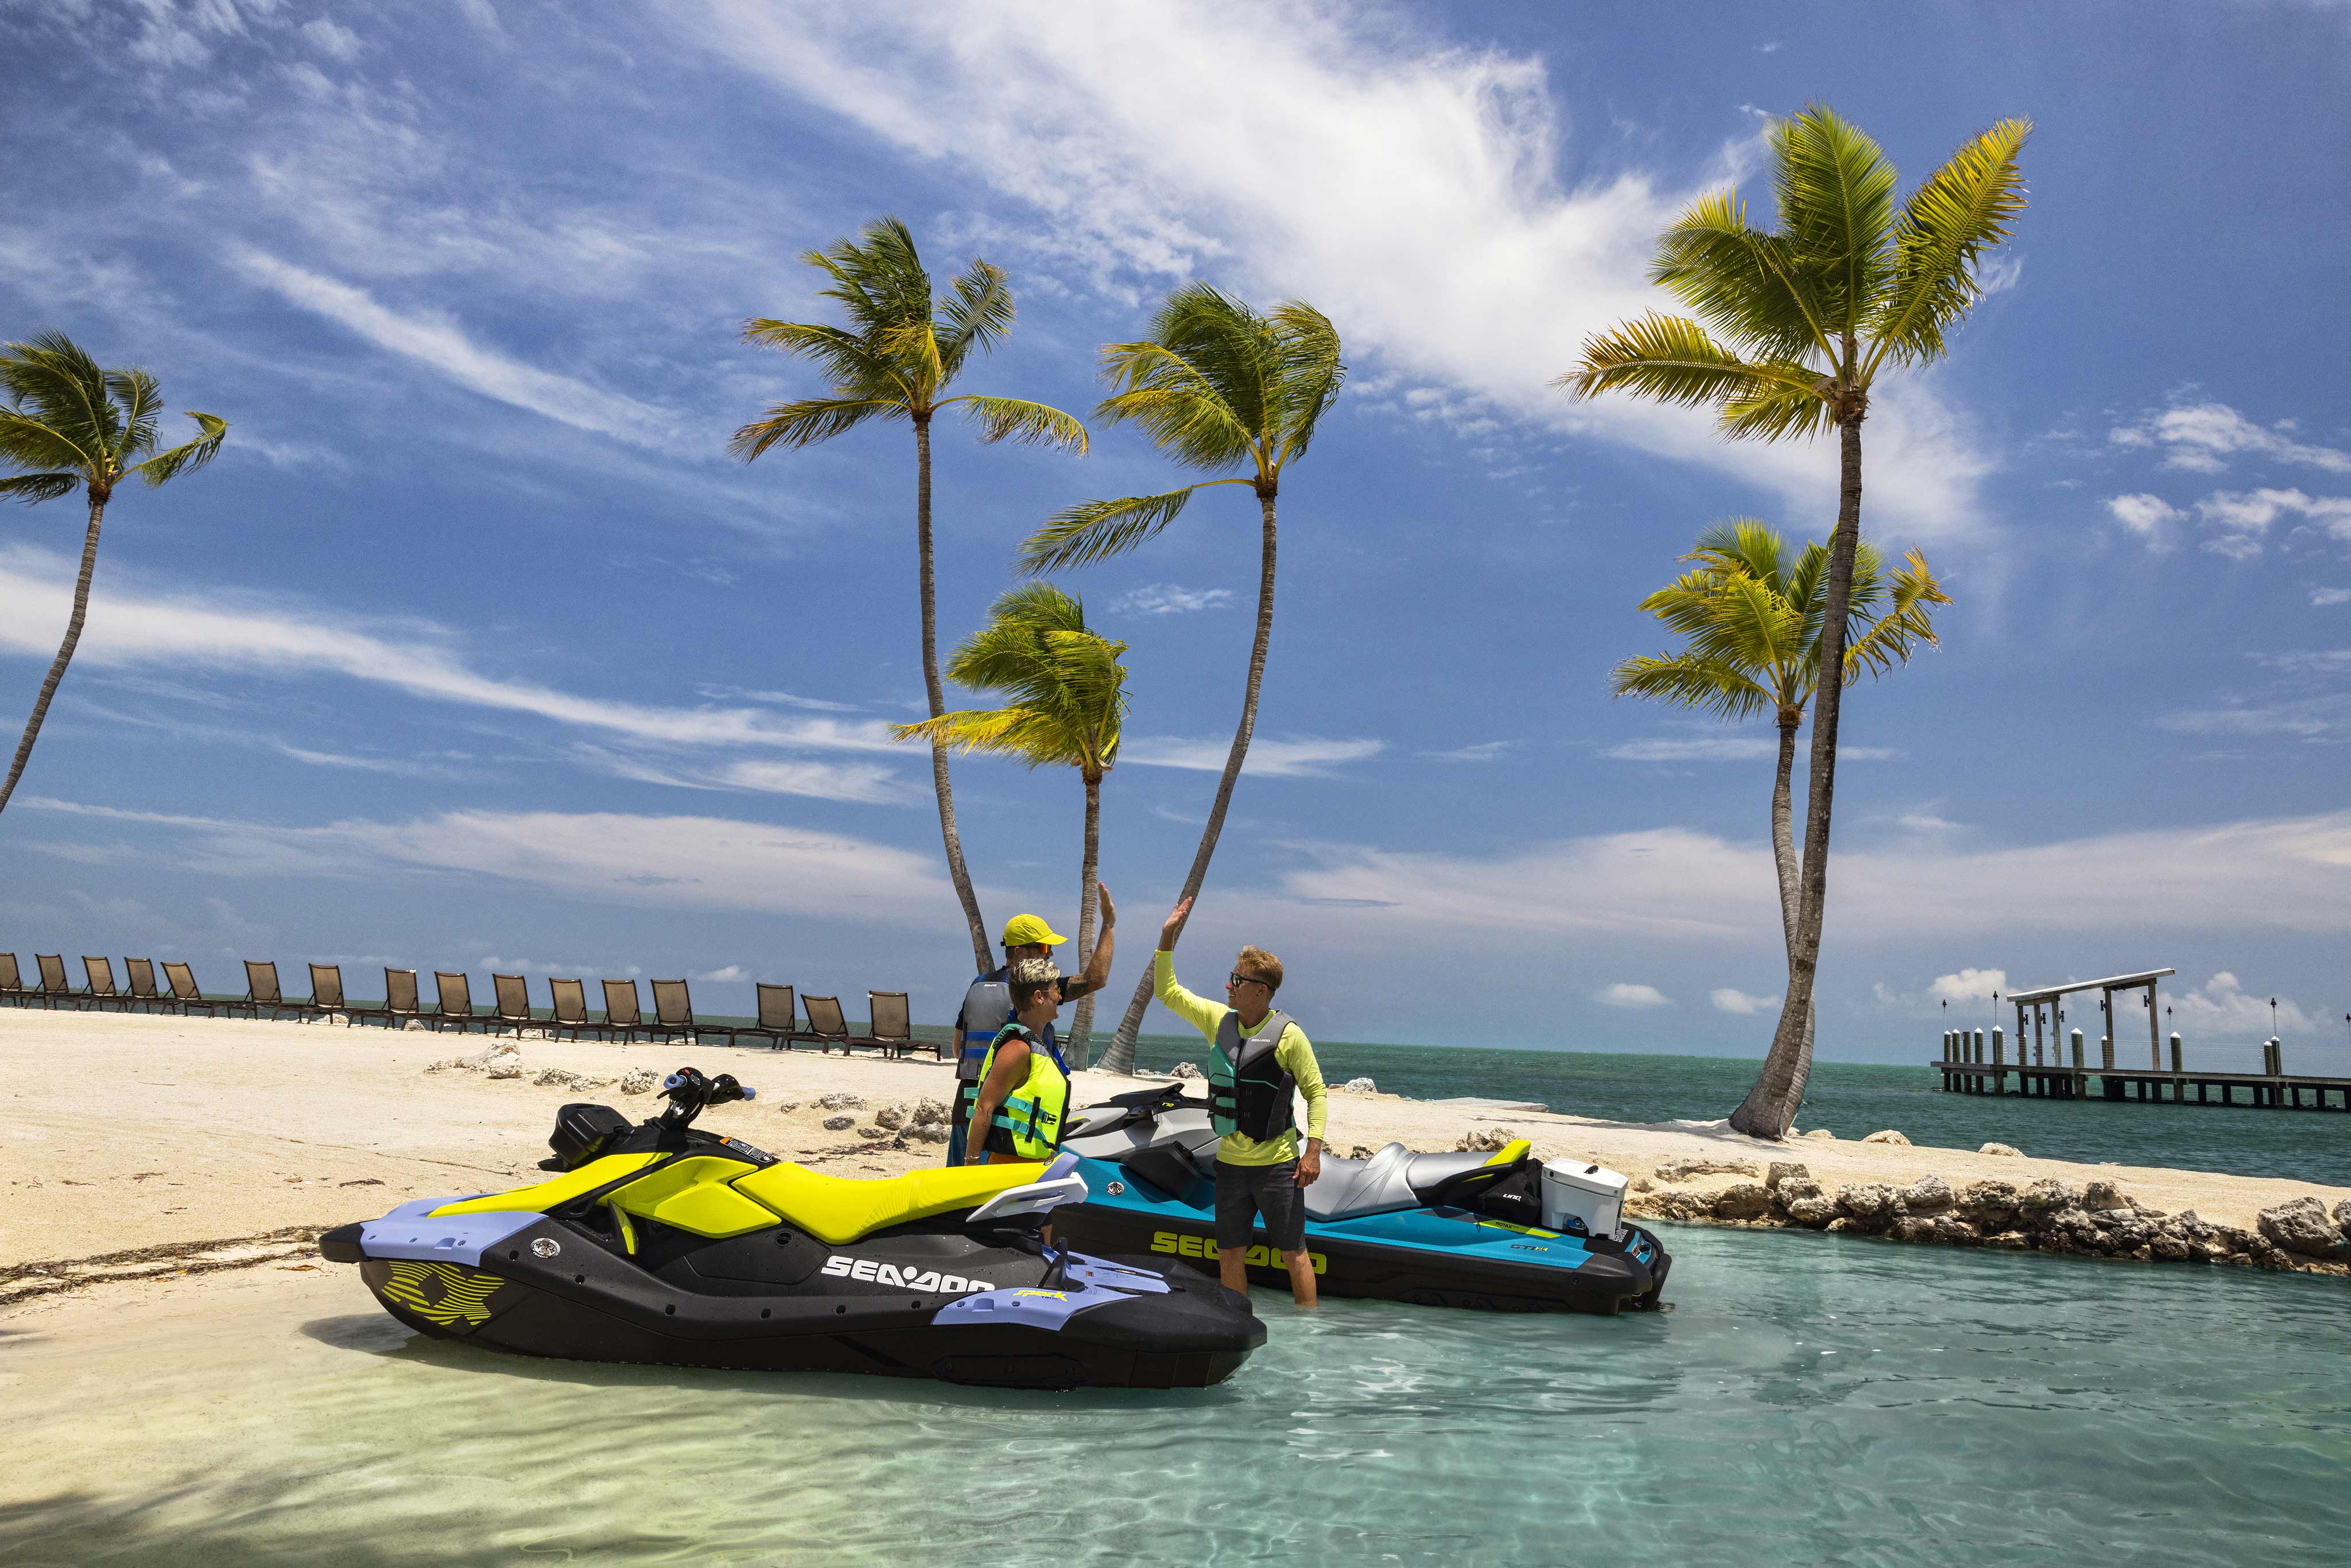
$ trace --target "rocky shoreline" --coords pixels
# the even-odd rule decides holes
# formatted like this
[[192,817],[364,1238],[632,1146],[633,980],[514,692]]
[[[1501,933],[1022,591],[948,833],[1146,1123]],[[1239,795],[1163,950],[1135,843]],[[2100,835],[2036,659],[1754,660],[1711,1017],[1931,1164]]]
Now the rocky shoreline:
[[[2301,1197],[2260,1211],[2256,1229],[2202,1220],[2192,1208],[2174,1214],[2147,1207],[2106,1179],[2074,1185],[2048,1177],[2025,1184],[1980,1178],[1956,1189],[1940,1176],[1926,1175],[1904,1187],[1883,1183],[1843,1183],[1833,1193],[1801,1163],[1700,1160],[1662,1165],[1652,1177],[1635,1178],[1626,1204],[1631,1217],[1761,1228],[1794,1228],[1881,1238],[1895,1242],[1977,1247],[2155,1262],[2199,1263],[2351,1276],[2351,1200],[2339,1201],[2331,1213],[2316,1197]],[[1754,1177],[1700,1187],[1677,1185],[1698,1177]]]

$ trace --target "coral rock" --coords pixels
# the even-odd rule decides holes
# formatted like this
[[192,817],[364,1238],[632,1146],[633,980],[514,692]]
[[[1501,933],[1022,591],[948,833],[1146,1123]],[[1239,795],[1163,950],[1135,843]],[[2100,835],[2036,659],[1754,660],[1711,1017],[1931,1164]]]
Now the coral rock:
[[1813,1196],[1789,1199],[1786,1204],[1786,1214],[1793,1224],[1813,1228],[1826,1228],[1837,1217],[1837,1207],[1834,1199],[1818,1196]]
[[861,1095],[846,1092],[831,1092],[820,1096],[817,1103],[820,1108],[830,1112],[865,1109],[866,1100]]
[[1841,1186],[1836,1200],[1841,1209],[1855,1221],[1855,1228],[1869,1230],[1880,1229],[1903,1216],[1903,1200],[1896,1190],[1884,1184],[1872,1183]]
[[2067,1184],[2048,1177],[2030,1184],[2019,1196],[2019,1205],[2027,1214],[2050,1212],[2075,1207],[2079,1199],[2079,1194]]
[[631,1070],[622,1075],[618,1084],[621,1093],[633,1095],[650,1092],[660,1082],[659,1076],[650,1069],[638,1068]]
[[2308,1257],[2327,1258],[2351,1254],[2342,1232],[2322,1203],[2315,1197],[2306,1196],[2262,1210],[2257,1220],[2262,1235],[2278,1249]]
[[1902,1242],[1921,1242],[1935,1239],[1936,1226],[1933,1220],[1922,1218],[1904,1216],[1888,1226],[1885,1233],[1890,1239]]
[[904,1127],[908,1122],[907,1113],[902,1105],[893,1104],[878,1110],[873,1116],[874,1124],[879,1127],[894,1132]]
[[934,1124],[917,1124],[907,1126],[901,1136],[905,1140],[926,1144],[946,1144],[950,1135],[945,1126]]
[[2132,1207],[2129,1199],[2110,1181],[2100,1179],[2090,1182],[2085,1189],[2081,1200],[2082,1207],[2094,1210],[2127,1209]]
[[925,1097],[915,1103],[912,1114],[912,1124],[916,1126],[946,1125],[949,1120],[949,1110],[946,1103],[936,1099]]
[[1753,1183],[1741,1183],[1715,1195],[1709,1209],[1716,1218],[1732,1219],[1749,1219],[1761,1217],[1771,1209],[1771,1195],[1762,1186]]
[[1791,1179],[1810,1180],[1810,1173],[1807,1166],[1799,1163],[1774,1161],[1770,1164],[1764,1185],[1770,1189],[1777,1191],[1783,1182]]
[[1339,1092],[1353,1094],[1372,1095],[1379,1092],[1374,1080],[1369,1077],[1358,1077],[1338,1086]]
[[1974,1245],[1980,1239],[1980,1234],[1975,1227],[1955,1216],[1946,1214],[1938,1217],[1933,1220],[1934,1240],[1948,1245]]
[[1457,1152],[1498,1152],[1519,1138],[1515,1130],[1508,1128],[1476,1129],[1464,1134],[1455,1146]]
[[1178,1080],[1194,1080],[1205,1078],[1204,1072],[1196,1064],[1188,1061],[1177,1063],[1171,1072],[1172,1077]]
[[1986,1237],[1983,1243],[1988,1248],[2011,1250],[2029,1249],[2032,1245],[2032,1239],[2021,1231],[2006,1230]]
[[1981,1145],[1979,1151],[1980,1155],[2008,1157],[2022,1157],[2022,1151],[2011,1145],[1996,1142],[1987,1142]]
[[1712,1174],[1740,1175],[1753,1177],[1761,1174],[1755,1162],[1743,1160],[1719,1160],[1699,1157],[1667,1161],[1659,1165],[1655,1173],[1658,1180],[1670,1183],[1683,1181],[1698,1176]]
[[826,1131],[843,1131],[852,1127],[855,1119],[845,1113],[827,1117],[821,1124]]
[[1832,1131],[1825,1129],[1813,1129],[1802,1134],[1804,1138],[1825,1141],[1835,1141],[1835,1135]]
[[1912,1141],[1899,1131],[1887,1129],[1867,1134],[1861,1141],[1865,1143],[1894,1145],[1909,1146]]
[[1905,1208],[1915,1214],[1930,1214],[1952,1207],[1956,1200],[1949,1184],[1938,1176],[1929,1175],[1920,1178],[1902,1192]]

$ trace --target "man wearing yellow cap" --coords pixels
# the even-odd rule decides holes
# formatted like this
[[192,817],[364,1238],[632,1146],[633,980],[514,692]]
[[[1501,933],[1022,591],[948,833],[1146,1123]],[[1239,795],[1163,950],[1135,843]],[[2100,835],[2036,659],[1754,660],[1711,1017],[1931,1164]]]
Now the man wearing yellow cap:
[[[1050,957],[1051,948],[1067,941],[1035,914],[1022,913],[1008,921],[1000,933],[1006,965],[978,977],[968,988],[957,1026],[956,1091],[947,1153],[947,1165],[959,1166],[965,1162],[966,1133],[980,1087],[981,1069],[999,1031],[1015,1018],[1008,981],[1012,967],[1022,959]],[[1064,1004],[1106,985],[1113,950],[1114,905],[1105,885],[1096,883],[1101,933],[1083,973],[1061,979],[1059,998]],[[1066,1076],[1069,1071],[1050,1022],[1042,1031],[1041,1041]]]

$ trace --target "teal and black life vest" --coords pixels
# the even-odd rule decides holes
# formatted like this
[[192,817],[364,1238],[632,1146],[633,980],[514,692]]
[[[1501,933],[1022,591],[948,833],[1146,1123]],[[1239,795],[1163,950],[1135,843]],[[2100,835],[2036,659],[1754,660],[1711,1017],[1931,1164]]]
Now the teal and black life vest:
[[1208,1068],[1209,1105],[1213,1128],[1222,1137],[1238,1133],[1257,1142],[1271,1138],[1295,1125],[1293,1108],[1294,1077],[1279,1063],[1276,1053],[1282,1034],[1292,1020],[1280,1010],[1270,1011],[1255,1030],[1244,1040],[1237,1010],[1228,1010],[1219,1025]]
[[1068,1109],[1069,1076],[1057,1051],[1017,1020],[1005,1026],[996,1036],[982,1064],[981,1081],[992,1071],[996,1052],[1008,1041],[1018,1040],[1029,1048],[1029,1070],[1025,1081],[1009,1093],[992,1117],[984,1145],[987,1154],[1026,1160],[1050,1160],[1060,1148],[1061,1126]]

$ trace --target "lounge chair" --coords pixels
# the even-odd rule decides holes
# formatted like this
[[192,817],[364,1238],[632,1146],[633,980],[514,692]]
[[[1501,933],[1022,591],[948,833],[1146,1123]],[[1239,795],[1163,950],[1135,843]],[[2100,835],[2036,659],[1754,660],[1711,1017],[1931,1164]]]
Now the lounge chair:
[[339,965],[324,966],[313,962],[308,965],[313,995],[305,1006],[308,1011],[328,1019],[340,1015],[348,1027],[354,1023],[353,1011],[347,1000]]
[[523,977],[494,973],[495,1025],[513,1028],[519,1040],[523,1028],[543,1023],[534,1016],[528,998],[527,979]]
[[84,956],[82,959],[88,982],[87,997],[89,1005],[99,1007],[112,1006],[127,1009],[128,997],[116,989],[110,958],[103,956]]
[[166,961],[163,966],[166,981],[171,990],[171,1004],[184,1014],[202,1010],[210,1016],[218,1013],[219,1004],[203,995],[187,963]]
[[874,1044],[887,1055],[908,1056],[917,1043],[912,1036],[908,994],[869,991],[869,1013],[871,1035]]
[[654,1037],[662,1039],[682,1037],[694,1043],[702,1033],[729,1033],[723,1026],[697,1026],[693,1015],[688,982],[683,978],[674,980],[651,980],[655,1008],[655,1017],[649,1027]]
[[836,1042],[841,1046],[845,1056],[851,1054],[852,1039],[837,998],[805,995],[801,999],[807,1014],[809,1028],[804,1037],[817,1040],[822,1052],[829,1050]]
[[248,995],[244,1004],[251,1015],[257,1018],[259,1008],[269,1007],[274,1019],[286,1012],[299,1017],[304,1009],[301,1003],[285,999],[274,960],[259,962],[248,960],[244,963],[248,979]]
[[744,1034],[768,1039],[778,1048],[787,1049],[795,1039],[801,1038],[797,1026],[796,992],[793,987],[757,983],[757,1016],[754,1023],[729,1031],[731,1036]]
[[405,1027],[405,1021],[421,1019],[423,1016],[419,997],[418,978],[415,970],[385,968],[386,1000],[383,1010],[391,1026],[397,1028]]
[[168,1006],[169,999],[159,992],[153,962],[150,959],[126,957],[127,1001],[130,1006],[139,1008],[159,1008]]
[[590,1018],[585,1001],[584,982],[580,979],[550,977],[551,1012],[547,1023],[551,1039],[561,1039],[563,1030],[569,1030],[574,1040],[586,1038],[588,1031],[603,1032],[603,1027]]
[[488,1032],[495,1029],[495,1020],[483,1019],[475,1013],[470,997],[469,980],[466,974],[434,971],[439,1009],[423,1015],[437,1027],[453,1023],[463,1032],[478,1022]]
[[623,1044],[632,1040],[636,1033],[647,1028],[641,1012],[636,983],[633,979],[621,980],[605,979],[601,983],[604,995],[607,1030],[623,1035]]
[[71,987],[65,969],[62,955],[37,955],[40,981],[40,992],[46,1008],[54,1009],[60,999],[71,1001],[78,1009],[86,999],[86,995]]
[[0,954],[0,998],[21,1007],[35,993],[23,984],[16,956],[14,953]]

